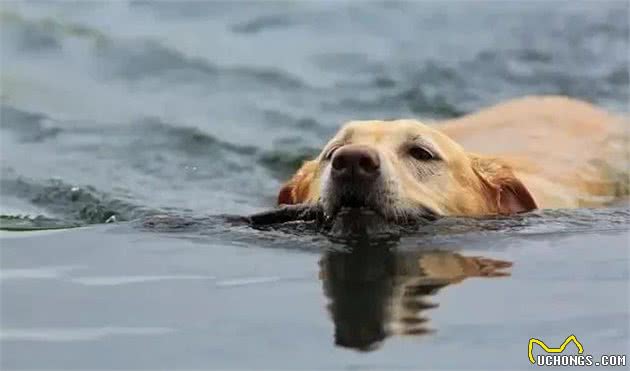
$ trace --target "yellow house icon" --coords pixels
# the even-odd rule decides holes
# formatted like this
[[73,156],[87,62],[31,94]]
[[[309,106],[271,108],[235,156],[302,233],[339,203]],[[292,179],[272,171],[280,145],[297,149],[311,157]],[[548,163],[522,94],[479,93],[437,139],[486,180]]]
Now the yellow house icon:
[[540,340],[535,338],[530,338],[528,346],[528,354],[530,362],[533,364],[536,363],[532,353],[533,347],[534,344],[538,344],[545,352],[550,353],[559,353],[563,352],[568,344],[572,341],[576,345],[579,354],[583,354],[583,347],[581,343],[577,339],[575,335],[571,335],[566,338],[564,342],[557,348],[551,348],[547,346],[544,342]]

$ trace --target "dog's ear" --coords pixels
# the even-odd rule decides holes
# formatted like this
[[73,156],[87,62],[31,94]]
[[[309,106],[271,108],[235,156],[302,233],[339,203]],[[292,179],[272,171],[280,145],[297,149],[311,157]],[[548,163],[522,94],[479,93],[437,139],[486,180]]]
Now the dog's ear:
[[515,176],[510,166],[497,159],[472,155],[470,157],[473,170],[481,180],[483,185],[483,189],[492,204],[491,207],[496,209],[498,213],[506,215],[530,211],[536,209],[537,205],[531,194],[524,184]]
[[278,195],[278,205],[286,204],[288,205],[302,203],[307,199],[310,189],[311,184],[314,178],[317,166],[317,161],[307,161],[302,166],[290,180],[283,185]]

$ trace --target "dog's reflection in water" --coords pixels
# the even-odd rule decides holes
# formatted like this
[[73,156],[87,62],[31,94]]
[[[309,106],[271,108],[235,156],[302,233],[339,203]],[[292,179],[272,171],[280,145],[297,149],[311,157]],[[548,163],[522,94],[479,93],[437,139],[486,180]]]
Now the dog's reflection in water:
[[430,310],[439,306],[431,300],[431,296],[447,285],[458,283],[469,277],[497,277],[509,275],[510,262],[479,257],[467,257],[457,253],[445,251],[398,251],[391,249],[372,246],[355,247],[350,253],[325,253],[320,262],[320,276],[325,294],[329,300],[328,308],[334,324],[336,345],[366,351],[376,349],[386,337],[394,335],[420,335],[432,332],[429,323]]

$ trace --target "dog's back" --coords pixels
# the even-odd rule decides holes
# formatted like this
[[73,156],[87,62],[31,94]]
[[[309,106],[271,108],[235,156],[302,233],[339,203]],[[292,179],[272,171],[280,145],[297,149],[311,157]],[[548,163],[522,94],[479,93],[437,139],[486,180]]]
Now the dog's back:
[[599,206],[628,195],[629,173],[628,121],[603,111],[588,103],[564,97],[554,96],[527,97],[506,102],[463,117],[443,122],[438,126],[443,132],[462,145],[466,150],[503,159],[512,166],[534,195],[544,207],[562,207]]

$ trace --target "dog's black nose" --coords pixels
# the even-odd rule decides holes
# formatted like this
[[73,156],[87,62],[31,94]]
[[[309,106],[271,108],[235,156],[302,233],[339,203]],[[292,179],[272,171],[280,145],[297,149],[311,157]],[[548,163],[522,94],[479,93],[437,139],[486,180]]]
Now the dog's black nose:
[[367,146],[361,145],[346,145],[335,151],[332,157],[332,168],[331,172],[334,179],[353,179],[362,181],[373,180],[380,174],[380,162],[378,153],[373,149]]

